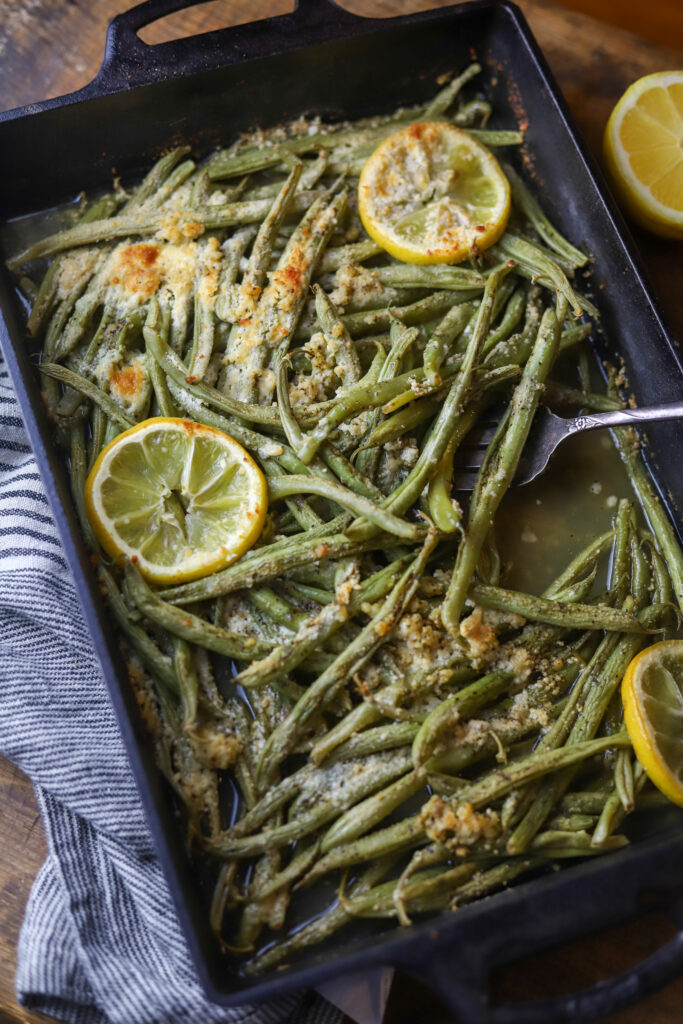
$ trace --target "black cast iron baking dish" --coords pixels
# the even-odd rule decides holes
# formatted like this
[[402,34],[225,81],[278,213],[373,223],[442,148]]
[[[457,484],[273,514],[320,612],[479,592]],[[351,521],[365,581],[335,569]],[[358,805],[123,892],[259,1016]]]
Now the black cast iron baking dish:
[[[681,394],[681,361],[663,326],[624,225],[571,122],[564,103],[520,12],[513,4],[484,0],[387,21],[354,17],[328,0],[301,0],[293,14],[150,48],[135,34],[145,24],[189,4],[180,0],[151,0],[116,18],[109,28],[105,60],[96,80],[78,93],[0,115],[0,222],[63,202],[109,181],[113,170],[126,180],[147,167],[164,148],[182,139],[205,151],[258,124],[273,125],[305,112],[352,119],[431,96],[437,74],[467,65],[473,53],[489,67],[489,92],[501,125],[513,126],[515,117],[528,123],[526,152],[531,155],[537,188],[561,230],[595,256],[606,350],[624,356],[640,404],[676,400]],[[630,849],[529,881],[511,890],[417,926],[346,936],[289,967],[247,982],[227,970],[208,928],[205,895],[185,856],[170,796],[154,765],[74,515],[66,477],[41,404],[36,372],[23,338],[21,310],[3,261],[0,273],[1,340],[27,426],[148,815],[176,908],[201,980],[211,1000],[227,1006],[268,999],[291,989],[317,985],[327,977],[387,964],[399,965],[429,981],[465,1024],[588,1021],[636,1000],[683,968],[683,911],[668,907],[681,929],[673,940],[626,975],[552,1002],[492,1006],[486,988],[492,967],[635,914],[653,888],[678,884],[683,853],[683,820],[674,810],[657,823],[656,838],[637,837]],[[661,423],[649,433],[656,481],[674,519],[680,519],[683,491],[676,458],[683,440],[677,424]]]

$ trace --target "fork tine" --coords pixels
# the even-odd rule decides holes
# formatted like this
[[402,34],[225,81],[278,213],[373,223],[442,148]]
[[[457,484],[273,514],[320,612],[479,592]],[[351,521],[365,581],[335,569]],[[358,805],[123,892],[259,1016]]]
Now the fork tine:
[[468,471],[461,472],[458,466],[454,472],[453,481],[453,492],[471,492],[474,488],[477,476],[477,471],[467,472]]
[[497,428],[498,424],[492,421],[484,421],[473,428],[466,437],[462,443],[461,447],[487,446],[493,437]]
[[485,448],[475,448],[473,449],[458,450],[454,463],[456,472],[472,470],[476,472],[482,464],[485,452]]

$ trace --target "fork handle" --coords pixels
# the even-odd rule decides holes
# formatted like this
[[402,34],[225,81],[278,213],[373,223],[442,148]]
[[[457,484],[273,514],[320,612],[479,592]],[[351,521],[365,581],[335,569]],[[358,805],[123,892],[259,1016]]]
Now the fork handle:
[[571,420],[571,432],[595,429],[601,427],[608,427],[624,425],[635,425],[646,422],[679,418],[683,418],[683,401],[648,407],[629,409],[582,415]]

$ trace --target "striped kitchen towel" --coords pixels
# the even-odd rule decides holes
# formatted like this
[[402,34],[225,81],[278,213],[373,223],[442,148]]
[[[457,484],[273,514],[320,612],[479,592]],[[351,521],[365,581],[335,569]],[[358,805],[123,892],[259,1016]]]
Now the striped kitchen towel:
[[35,784],[48,840],[48,857],[33,886],[20,936],[17,999],[25,1006],[77,1024],[163,1024],[340,1024],[342,1014],[315,993],[295,994],[271,1004],[227,1010],[208,1003],[199,986],[155,853],[103,680],[83,622],[76,594],[23,426],[4,362],[0,355],[0,751],[28,774]]

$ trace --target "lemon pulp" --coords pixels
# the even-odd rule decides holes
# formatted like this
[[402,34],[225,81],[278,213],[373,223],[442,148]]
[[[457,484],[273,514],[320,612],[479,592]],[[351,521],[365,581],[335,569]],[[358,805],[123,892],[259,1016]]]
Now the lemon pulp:
[[85,507],[91,526],[106,552],[111,556],[126,555],[150,581],[163,585],[192,580],[222,568],[234,561],[253,544],[261,532],[267,505],[267,484],[255,461],[235,440],[219,430],[180,418],[151,418],[117,436],[101,453],[88,476],[85,489]]
[[495,158],[484,146],[463,130],[445,122],[425,122],[410,125],[392,134],[371,155],[361,172],[358,191],[360,216],[367,233],[390,254],[403,261],[422,264],[457,263],[493,244],[504,232],[511,204],[509,184]]
[[619,197],[632,218],[643,227],[663,236],[683,238],[683,70],[651,74],[640,79],[629,87],[614,108],[607,125],[604,137],[604,154],[609,173]]
[[653,783],[672,801],[683,806],[683,639],[659,642],[643,650],[629,664],[622,683],[622,696],[625,723],[637,757]]

